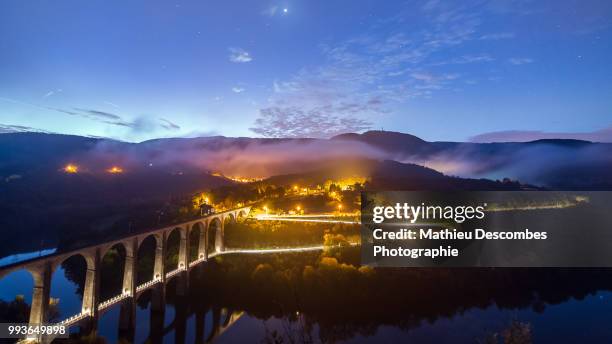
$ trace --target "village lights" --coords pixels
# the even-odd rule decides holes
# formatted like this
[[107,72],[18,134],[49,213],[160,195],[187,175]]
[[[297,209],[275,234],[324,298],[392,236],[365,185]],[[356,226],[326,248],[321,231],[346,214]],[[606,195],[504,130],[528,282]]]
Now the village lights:
[[73,174],[78,172],[78,166],[77,166],[73,164],[68,164],[63,168],[64,172],[68,173]]
[[113,174],[118,174],[123,172],[123,169],[121,167],[115,166],[110,167],[112,168],[107,169],[107,172]]

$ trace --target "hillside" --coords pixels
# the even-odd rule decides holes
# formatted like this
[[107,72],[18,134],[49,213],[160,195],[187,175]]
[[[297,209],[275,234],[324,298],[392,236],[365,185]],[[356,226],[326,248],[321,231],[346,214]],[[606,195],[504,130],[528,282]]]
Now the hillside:
[[[202,173],[217,172],[232,176],[266,177],[319,170],[339,159],[391,160],[425,166],[446,174],[469,178],[501,179],[508,178],[551,188],[563,188],[612,189],[612,174],[608,173],[612,166],[612,144],[572,140],[542,140],[520,143],[427,142],[413,135],[384,131],[371,131],[361,134],[343,134],[328,140],[318,139],[278,139],[213,137],[157,139],[138,143],[129,143],[105,139],[33,133],[0,134],[0,178],[12,181],[36,172],[54,173],[70,162],[78,163],[91,174],[102,174],[110,166],[119,165],[133,176],[141,172],[159,173],[159,182],[165,181],[180,188],[181,180],[199,179]],[[169,176],[182,173],[182,179]]]
[[367,189],[380,191],[385,190],[514,190],[535,189],[535,187],[514,182],[506,181],[495,181],[484,179],[473,179],[448,176],[429,168],[413,164],[407,164],[389,160],[380,161],[365,159],[345,159],[328,164],[319,170],[302,173],[275,176],[264,180],[270,184],[287,186],[296,185],[305,185],[322,184],[328,180],[339,180],[360,177],[368,178]]

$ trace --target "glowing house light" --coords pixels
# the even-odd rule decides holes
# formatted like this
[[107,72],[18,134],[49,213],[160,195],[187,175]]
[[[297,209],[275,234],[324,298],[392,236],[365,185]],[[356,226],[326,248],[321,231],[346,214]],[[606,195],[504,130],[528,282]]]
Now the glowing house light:
[[115,174],[123,173],[123,169],[121,167],[115,166],[113,166],[107,170],[108,173]]
[[68,164],[63,168],[64,172],[72,174],[77,173],[78,173],[78,166],[77,166],[73,164]]

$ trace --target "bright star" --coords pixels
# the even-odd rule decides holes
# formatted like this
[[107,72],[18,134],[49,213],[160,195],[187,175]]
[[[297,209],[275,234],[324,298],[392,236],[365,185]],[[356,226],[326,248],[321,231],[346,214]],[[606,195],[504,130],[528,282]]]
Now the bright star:
[[283,13],[288,13],[288,8],[284,8],[283,11]]

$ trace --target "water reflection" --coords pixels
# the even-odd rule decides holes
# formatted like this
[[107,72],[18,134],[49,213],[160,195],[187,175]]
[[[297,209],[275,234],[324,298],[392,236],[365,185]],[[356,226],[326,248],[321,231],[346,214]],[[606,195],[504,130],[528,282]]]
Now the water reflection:
[[76,255],[63,262],[57,270],[52,274],[50,296],[51,304],[55,305],[53,315],[49,320],[57,322],[67,318],[72,315],[77,314],[81,312],[83,294],[85,279],[86,263],[83,257],[79,255]]
[[[608,342],[612,336],[609,324],[612,312],[612,270],[544,269],[386,269],[378,270],[358,269],[359,249],[349,248],[341,251],[260,256],[224,256],[170,279],[166,284],[140,294],[135,303],[129,299],[100,313],[96,328],[76,328],[71,331],[77,339],[92,331],[107,342],[200,343],[211,341],[224,343],[247,342],[348,342],[352,343],[409,341],[416,342],[475,342],[504,332],[515,320],[529,327],[534,342]],[[65,263],[53,279],[52,296],[60,299],[58,310],[62,317],[67,316],[80,301],[78,270]],[[14,297],[15,287],[23,278],[21,273],[13,273],[0,282],[0,297],[7,301]]]

